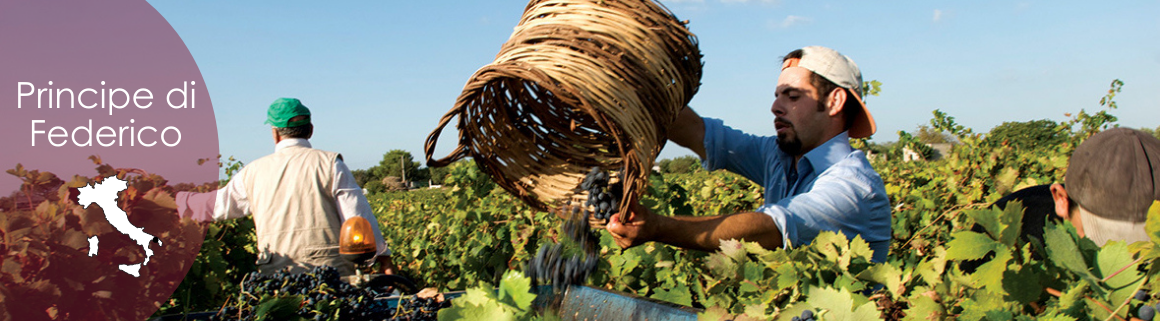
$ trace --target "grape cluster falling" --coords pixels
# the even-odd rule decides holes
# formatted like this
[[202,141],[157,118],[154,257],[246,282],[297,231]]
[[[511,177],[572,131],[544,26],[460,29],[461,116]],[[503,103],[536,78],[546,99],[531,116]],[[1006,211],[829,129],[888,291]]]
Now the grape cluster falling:
[[524,272],[532,281],[533,285],[543,284],[552,286],[557,290],[562,290],[565,286],[582,284],[597,266],[598,260],[598,235],[591,229],[586,216],[570,215],[563,227],[563,232],[576,244],[580,245],[582,253],[566,256],[564,244],[559,243],[541,245],[535,257],[525,264]]
[[[595,219],[607,221],[617,210],[619,206],[623,192],[623,185],[620,181],[614,184],[609,184],[611,175],[597,167],[593,167],[584,179],[580,185],[580,189],[588,192],[588,198],[585,207],[591,206],[595,210],[591,213]],[[587,211],[585,208],[583,216],[587,216]]]

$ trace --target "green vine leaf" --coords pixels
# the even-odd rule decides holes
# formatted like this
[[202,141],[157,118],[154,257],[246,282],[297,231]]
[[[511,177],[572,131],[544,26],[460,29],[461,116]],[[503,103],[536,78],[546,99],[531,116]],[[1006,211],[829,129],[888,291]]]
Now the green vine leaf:
[[823,314],[824,319],[838,321],[848,320],[852,321],[859,320],[871,320],[878,319],[879,315],[874,303],[869,301],[861,295],[853,294],[848,291],[825,287],[824,288],[812,286],[808,290],[809,296],[806,302],[809,306],[825,310]]
[[521,311],[528,311],[536,296],[535,294],[531,293],[531,280],[518,271],[508,271],[504,276],[500,283],[498,290],[498,297],[499,301],[512,306]]
[[1006,248],[1002,244],[987,236],[973,231],[961,231],[953,234],[951,241],[947,243],[947,259],[952,260],[975,260],[983,258],[988,253]]
[[905,291],[902,272],[898,267],[888,264],[875,264],[858,275],[858,278],[878,283],[884,285],[886,290],[891,293],[894,297],[902,297]]

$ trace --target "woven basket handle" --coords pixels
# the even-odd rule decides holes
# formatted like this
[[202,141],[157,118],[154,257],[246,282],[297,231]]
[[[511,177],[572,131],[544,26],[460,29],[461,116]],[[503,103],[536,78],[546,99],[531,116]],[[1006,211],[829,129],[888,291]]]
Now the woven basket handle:
[[[457,105],[442,117],[436,129],[428,136],[425,144],[424,151],[428,167],[443,167],[469,156],[468,141],[461,132],[459,143],[455,150],[445,157],[438,159],[433,159],[433,153],[439,137],[444,128],[448,125],[453,118],[460,117],[463,109],[461,105]],[[460,121],[460,126],[464,122]]]

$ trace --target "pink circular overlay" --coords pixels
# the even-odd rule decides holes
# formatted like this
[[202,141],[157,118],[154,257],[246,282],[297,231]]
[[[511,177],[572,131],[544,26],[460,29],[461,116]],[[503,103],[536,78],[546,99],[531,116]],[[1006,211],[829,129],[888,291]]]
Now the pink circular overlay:
[[[210,96],[196,63],[180,37],[162,16],[145,0],[78,1],[4,0],[0,6],[0,169],[10,173],[0,173],[0,319],[138,320],[146,318],[168,299],[185,275],[201,245],[204,230],[192,222],[180,220],[171,205],[174,191],[218,181],[218,138]],[[116,200],[96,190],[114,188]]]

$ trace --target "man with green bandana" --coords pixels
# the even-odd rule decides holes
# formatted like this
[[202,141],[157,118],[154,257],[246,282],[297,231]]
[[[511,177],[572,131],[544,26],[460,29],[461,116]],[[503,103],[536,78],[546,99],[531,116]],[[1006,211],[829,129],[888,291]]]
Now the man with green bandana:
[[340,228],[345,220],[357,216],[365,217],[371,224],[378,250],[377,260],[382,268],[378,273],[393,274],[395,269],[378,225],[364,194],[338,153],[313,149],[308,140],[313,132],[309,110],[296,98],[279,98],[268,108],[266,124],[272,125],[275,153],[258,159],[242,168],[227,185],[215,192],[205,193],[178,193],[177,199],[179,215],[202,221],[221,220],[254,215],[259,253],[257,262],[260,273],[268,274],[287,268],[293,273],[304,272],[315,266],[325,265],[337,268],[342,275],[354,274],[354,266],[340,257],[338,249]]

